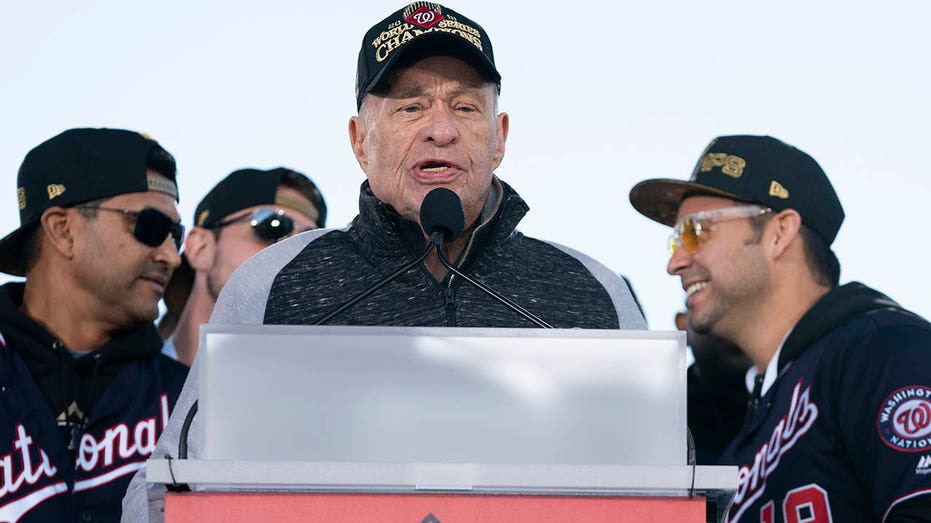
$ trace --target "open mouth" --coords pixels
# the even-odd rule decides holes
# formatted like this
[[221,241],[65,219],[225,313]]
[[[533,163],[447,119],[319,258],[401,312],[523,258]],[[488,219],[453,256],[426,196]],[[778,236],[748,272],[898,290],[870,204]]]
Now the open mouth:
[[441,162],[425,162],[420,166],[420,170],[425,172],[432,173],[436,173],[444,171],[452,166],[450,164]]

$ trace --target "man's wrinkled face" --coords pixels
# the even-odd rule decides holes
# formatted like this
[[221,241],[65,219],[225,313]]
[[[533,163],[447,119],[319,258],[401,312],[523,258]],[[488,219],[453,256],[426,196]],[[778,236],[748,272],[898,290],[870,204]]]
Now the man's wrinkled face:
[[434,188],[445,187],[457,193],[463,202],[467,227],[478,218],[490,189],[493,172],[503,158],[508,127],[507,114],[496,114],[496,90],[494,85],[485,81],[474,68],[462,60],[447,56],[432,56],[419,60],[396,74],[386,95],[367,94],[359,115],[350,121],[350,135],[354,151],[376,197],[393,208],[405,218],[418,222],[420,207],[425,195]]

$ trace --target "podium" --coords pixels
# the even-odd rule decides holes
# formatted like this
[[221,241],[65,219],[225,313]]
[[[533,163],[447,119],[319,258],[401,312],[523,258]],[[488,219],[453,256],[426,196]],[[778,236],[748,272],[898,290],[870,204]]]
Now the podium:
[[687,459],[684,335],[675,332],[374,327],[203,326],[197,364],[200,408],[190,432],[196,454],[185,460],[151,459],[147,465],[148,482],[190,485],[191,492],[168,492],[165,507],[167,522],[289,521],[446,523],[466,521],[719,522],[737,485],[736,467],[690,466]]

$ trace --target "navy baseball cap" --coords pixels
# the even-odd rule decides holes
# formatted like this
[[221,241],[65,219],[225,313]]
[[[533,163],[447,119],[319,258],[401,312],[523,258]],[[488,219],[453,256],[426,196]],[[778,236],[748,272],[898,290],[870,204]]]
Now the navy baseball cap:
[[437,3],[425,2],[415,2],[391,14],[368,30],[364,37],[358,59],[356,86],[357,107],[361,107],[362,100],[367,93],[380,89],[392,70],[399,65],[405,64],[404,58],[417,56],[450,55],[467,61],[489,81],[499,84],[501,77],[496,68],[491,41],[483,28],[471,19]]
[[[81,128],[67,130],[32,149],[26,156],[18,172],[17,195],[21,226],[0,241],[0,271],[19,276],[25,275],[23,253],[28,233],[47,209],[58,206],[65,207],[126,193],[156,191],[168,194],[178,201],[179,196],[176,181],[176,164],[174,158],[153,139],[145,134],[129,130]],[[156,147],[161,154],[158,171],[163,177],[148,176],[150,154]]]
[[846,215],[836,193],[821,166],[808,154],[773,137],[742,135],[717,137],[707,146],[688,181],[669,179],[653,179],[640,182],[631,189],[629,197],[634,209],[655,221],[670,226],[674,226],[680,202],[691,194],[704,194],[759,204],[777,211],[791,208],[798,212],[804,224],[816,233],[830,245],[834,241]]

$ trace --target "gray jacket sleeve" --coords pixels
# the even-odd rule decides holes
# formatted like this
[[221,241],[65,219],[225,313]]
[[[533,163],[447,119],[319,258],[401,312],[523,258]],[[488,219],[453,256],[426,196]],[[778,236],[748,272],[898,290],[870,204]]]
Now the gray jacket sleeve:
[[610,296],[618,316],[619,328],[623,330],[647,330],[647,324],[640,307],[632,294],[630,286],[626,280],[595,259],[583,253],[557,243],[546,241],[551,245],[576,259],[585,266],[593,276],[605,289]]

